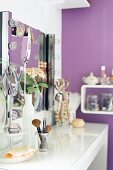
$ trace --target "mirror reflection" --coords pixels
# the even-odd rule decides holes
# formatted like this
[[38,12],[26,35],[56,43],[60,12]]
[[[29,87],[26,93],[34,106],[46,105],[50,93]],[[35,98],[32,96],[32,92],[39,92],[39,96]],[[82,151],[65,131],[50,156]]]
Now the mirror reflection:
[[41,31],[35,29],[25,24],[20,22],[21,21],[14,21],[12,22],[16,24],[14,24],[12,25],[11,36],[11,40],[12,42],[10,44],[12,43],[12,46],[10,46],[11,52],[10,57],[10,61],[17,64],[22,65],[24,61],[23,57],[26,56],[26,52],[29,53],[29,58],[27,63],[27,67],[38,67],[39,62],[40,58],[39,54],[40,42]]
[[[41,104],[37,110],[37,111],[42,110],[53,110],[54,98],[54,54],[55,40],[55,36],[53,35],[47,35],[39,30],[36,29],[19,21],[13,19],[12,17],[12,13],[10,12],[0,12],[0,21],[2,26],[0,28],[0,34],[2,38],[0,48],[3,50],[0,50],[1,52],[0,57],[2,62],[0,67],[1,71],[1,74],[4,74],[4,70],[9,67],[9,63],[13,65],[14,64],[16,68],[17,74],[19,74],[21,70],[18,66],[26,66],[23,64],[26,64],[27,72],[36,72],[38,68],[39,69],[40,69],[46,74],[46,78],[44,79],[48,84],[48,89],[44,89],[41,94],[42,101]],[[20,99],[16,97],[18,96],[12,96],[15,98],[15,102],[20,101]]]

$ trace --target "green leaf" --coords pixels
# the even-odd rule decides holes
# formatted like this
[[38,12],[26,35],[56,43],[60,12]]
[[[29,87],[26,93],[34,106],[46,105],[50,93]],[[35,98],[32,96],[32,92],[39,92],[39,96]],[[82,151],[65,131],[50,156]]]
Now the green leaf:
[[43,83],[39,83],[37,84],[41,87],[48,88],[48,87],[47,83],[41,82]]
[[35,91],[35,88],[31,87],[27,87],[27,92],[30,94],[35,93],[36,89]]
[[39,88],[36,88],[36,93],[40,93],[40,92]]
[[[48,87],[47,83],[43,82],[38,82],[34,79],[36,78],[31,77],[30,75],[26,74],[26,92],[30,94],[35,93],[40,93],[43,87],[44,88],[48,88]],[[21,82],[21,86],[24,91],[24,74],[22,74]]]
[[36,80],[35,79],[34,77],[33,79],[34,85],[37,86],[38,86],[38,84]]
[[[29,85],[34,86],[35,85],[34,80],[30,75],[26,74],[26,84]],[[21,80],[23,83],[24,81],[24,75],[23,73]]]

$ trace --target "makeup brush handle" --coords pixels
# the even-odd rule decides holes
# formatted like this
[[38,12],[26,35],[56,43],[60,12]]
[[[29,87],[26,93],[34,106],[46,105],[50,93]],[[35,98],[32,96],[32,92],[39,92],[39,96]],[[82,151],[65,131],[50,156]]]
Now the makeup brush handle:
[[43,133],[46,133],[46,119],[44,119],[43,122]]
[[41,130],[39,126],[37,129],[38,134],[39,133],[41,133]]

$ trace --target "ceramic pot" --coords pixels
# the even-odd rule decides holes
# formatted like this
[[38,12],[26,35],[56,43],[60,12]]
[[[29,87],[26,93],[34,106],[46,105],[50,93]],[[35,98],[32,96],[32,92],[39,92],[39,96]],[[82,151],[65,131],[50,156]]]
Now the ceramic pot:
[[91,72],[89,76],[85,77],[82,78],[83,82],[86,84],[91,85],[95,85],[99,83],[100,82],[100,78],[95,76],[93,72]]

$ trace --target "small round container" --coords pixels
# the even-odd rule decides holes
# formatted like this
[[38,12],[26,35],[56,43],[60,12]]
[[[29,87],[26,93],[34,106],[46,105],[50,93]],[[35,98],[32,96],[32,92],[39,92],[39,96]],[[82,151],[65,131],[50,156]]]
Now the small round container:
[[98,95],[91,95],[91,109],[92,111],[96,111],[97,110],[98,111],[99,110],[99,106],[98,102],[99,98],[98,100]]
[[99,101],[98,95],[87,95],[87,105],[86,103],[87,107],[86,105],[87,110],[96,111],[100,110],[99,109],[99,105],[98,101]]
[[21,128],[19,124],[15,123],[14,123],[10,125],[8,129],[9,133],[11,134],[15,133],[13,134],[18,133],[21,131]]
[[102,96],[102,105],[101,103],[103,112],[104,110],[107,111],[112,111],[113,109],[113,105],[112,104],[113,100],[113,96],[112,93],[103,93]]

